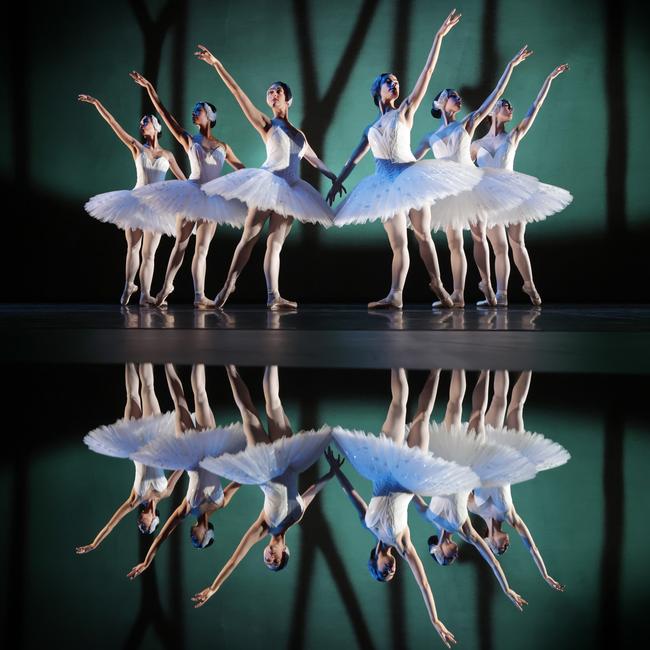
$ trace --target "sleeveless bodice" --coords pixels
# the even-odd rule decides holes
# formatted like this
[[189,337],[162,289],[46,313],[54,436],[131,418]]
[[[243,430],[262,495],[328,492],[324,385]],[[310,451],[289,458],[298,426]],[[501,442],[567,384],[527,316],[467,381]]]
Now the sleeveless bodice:
[[468,493],[464,491],[448,495],[433,496],[430,501],[428,508],[425,514],[426,518],[440,528],[449,532],[454,532],[460,529],[462,525],[469,517],[467,505]]
[[365,526],[384,544],[397,547],[397,538],[406,528],[408,524],[408,506],[413,497],[413,493],[399,492],[392,492],[386,495],[373,496],[369,502],[365,517]]
[[163,181],[169,168],[169,161],[163,156],[153,159],[146,152],[144,146],[135,158],[136,174],[136,184],[134,189],[150,184]]
[[298,478],[296,474],[291,472],[259,486],[264,494],[264,511],[269,527],[269,532],[273,535],[279,534],[286,528],[288,524],[293,523],[299,519],[304,511],[304,502],[298,491]]
[[202,136],[199,134],[192,138],[192,144],[188,153],[191,169],[189,180],[197,181],[201,184],[206,183],[220,176],[225,159],[226,153],[224,147],[220,145],[213,149],[207,151],[202,145]]
[[137,496],[141,498],[145,497],[150,491],[163,492],[167,487],[167,479],[163,469],[146,465],[134,460],[135,470],[135,475],[133,489]]
[[470,501],[470,511],[480,516],[485,520],[492,519],[499,521],[504,521],[513,506],[510,485],[505,485],[500,487],[490,488],[478,488],[474,490],[473,505]]
[[393,167],[397,164],[411,163],[415,161],[410,145],[410,129],[406,123],[399,119],[399,111],[391,110],[383,115],[369,128],[367,138],[379,172],[383,167]]
[[445,159],[464,164],[474,165],[471,156],[471,139],[465,128],[463,123],[454,121],[440,128],[429,136],[429,144],[436,159]]
[[224,495],[219,477],[211,472],[202,468],[195,470],[188,470],[189,483],[186,495],[186,499],[190,505],[192,515],[199,516],[204,511],[204,507],[211,502],[220,505],[223,503]]
[[266,152],[267,156],[261,168],[271,172],[285,179],[288,183],[293,184],[300,178],[300,161],[304,154],[307,144],[303,135],[298,133],[300,140],[296,141],[290,134],[278,125],[272,125],[268,132],[266,142]]
[[492,156],[489,150],[480,144],[476,156],[476,160],[479,167],[486,167],[506,169],[513,172],[514,159],[518,145],[514,143],[514,139],[510,137],[511,133],[500,137],[499,143]]

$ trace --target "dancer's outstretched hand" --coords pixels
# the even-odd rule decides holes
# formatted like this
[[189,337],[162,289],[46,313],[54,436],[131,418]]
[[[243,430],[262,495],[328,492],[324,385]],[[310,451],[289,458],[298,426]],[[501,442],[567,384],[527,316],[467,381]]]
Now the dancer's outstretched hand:
[[192,601],[195,603],[194,607],[198,608],[204,605],[214,594],[214,593],[210,587],[208,587],[192,597]]
[[344,463],[346,459],[339,455],[337,453],[336,457],[330,446],[325,450],[324,454],[330,466],[332,475],[337,474],[341,467]]
[[566,71],[570,69],[569,68],[568,64],[562,64],[553,70],[549,75],[549,79],[554,79],[561,74]]
[[522,62],[531,55],[532,55],[533,51],[529,50],[526,44],[513,58],[511,61],[512,65],[516,66]]
[[442,622],[438,619],[434,623],[435,628],[442,640],[448,648],[451,648],[451,644],[457,644],[456,640],[453,634],[446,628]]
[[132,580],[136,577],[143,573],[149,566],[147,563],[143,562],[135,566],[126,576]]
[[100,101],[89,95],[83,94],[79,94],[78,96],[78,100],[82,102],[88,103],[93,105],[97,105]]
[[439,36],[444,36],[448,34],[455,25],[457,25],[462,15],[463,14],[457,13],[455,8],[452,11],[445,20],[438,31]]
[[81,547],[76,547],[75,552],[77,554],[85,554],[94,550],[95,550],[96,546],[93,544],[88,544],[90,545],[79,546]]
[[145,88],[149,88],[152,84],[142,75],[136,71],[130,71],[129,75],[135,82],[137,84]]
[[219,60],[204,46],[198,43],[197,47],[197,51],[193,54],[200,60],[205,62],[210,65],[215,65]]
[[550,586],[556,590],[561,592],[565,591],[565,586],[560,583],[550,576],[548,574],[544,579]]
[[346,189],[341,182],[336,179],[333,182],[332,187],[328,193],[326,199],[330,206],[331,206],[336,198],[337,194],[342,197],[344,193],[348,193]]
[[512,589],[508,589],[506,595],[520,611],[523,611],[523,606],[529,603],[524,599]]

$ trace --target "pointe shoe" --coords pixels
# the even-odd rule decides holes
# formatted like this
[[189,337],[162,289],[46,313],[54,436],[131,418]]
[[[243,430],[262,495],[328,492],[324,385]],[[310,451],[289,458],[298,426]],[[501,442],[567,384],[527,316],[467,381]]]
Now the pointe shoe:
[[396,296],[394,292],[390,292],[388,296],[381,300],[371,302],[367,304],[368,309],[396,309],[401,310],[403,306],[402,300]]
[[167,298],[174,290],[174,285],[169,285],[163,288],[156,296],[154,302],[156,306],[164,308],[167,307]]
[[[452,307],[455,309],[463,309],[465,305],[463,293],[459,291],[454,291],[450,296],[452,303]],[[443,303],[441,301],[437,301],[432,304],[432,307],[437,308],[443,307]]]
[[430,289],[436,294],[439,300],[432,303],[432,307],[453,308],[453,302],[450,296],[444,288],[441,282],[436,283],[432,279],[429,284]]
[[120,299],[120,303],[123,307],[127,305],[131,297],[138,289],[137,285],[133,283],[128,283],[125,287],[123,291],[122,295]]
[[267,301],[267,308],[272,311],[287,310],[297,309],[298,306],[296,302],[285,299],[280,296],[276,296],[269,294]]
[[223,308],[229,297],[234,291],[236,287],[234,282],[228,286],[224,286],[215,298],[215,307],[219,309]]
[[194,308],[203,310],[206,309],[211,309],[215,308],[215,301],[211,300],[204,296],[198,295],[197,297],[195,294],[195,299],[193,304]]
[[[480,291],[485,295],[485,301],[481,301],[481,303],[485,303],[488,306],[493,307],[497,306],[497,300],[493,290],[490,284],[486,282],[480,281],[478,286]],[[477,302],[477,306],[481,304]]]
[[541,298],[533,284],[525,282],[522,287],[523,292],[527,294],[530,298],[533,305],[538,306],[542,304]]
[[507,291],[497,291],[496,294],[497,307],[507,307],[508,305]]
[[156,305],[155,300],[152,296],[148,295],[143,295],[141,291],[139,301],[139,305],[142,307],[152,307]]

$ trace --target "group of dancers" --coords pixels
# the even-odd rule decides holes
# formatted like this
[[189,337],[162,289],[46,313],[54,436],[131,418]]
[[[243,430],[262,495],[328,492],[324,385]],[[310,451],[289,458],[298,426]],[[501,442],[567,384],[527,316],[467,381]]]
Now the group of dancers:
[[[221,62],[201,44],[194,55],[215,69],[265,144],[267,157],[261,168],[245,168],[228,144],[214,136],[218,109],[210,102],[198,101],[193,108],[192,121],[199,131],[192,137],[163,104],[153,84],[135,71],[129,74],[148,94],[157,112],[188,155],[192,174],[186,179],[172,153],[159,146],[161,126],[155,115],[144,115],[139,124],[143,143],[126,132],[97,98],[79,94],[79,100],[93,104],[133,155],[137,173],[136,188],[93,196],[85,207],[94,218],[114,224],[125,231],[127,244],[126,277],[120,304],[126,304],[137,289],[135,278],[139,266],[140,305],[165,307],[192,233],[196,238],[192,267],[195,308],[222,308],[232,293],[267,220],[269,228],[263,265],[269,309],[295,309],[298,304],[282,297],[279,286],[281,250],[294,221],[328,227],[382,220],[392,251],[391,283],[388,295],[367,307],[401,309],[403,291],[409,267],[408,228],[414,231],[436,300],[434,308],[462,308],[465,304],[464,292],[467,263],[463,247],[463,229],[471,230],[474,256],[481,278],[479,288],[485,299],[478,305],[506,307],[509,272],[508,240],[526,292],[534,306],[541,304],[525,243],[525,225],[561,210],[573,200],[570,192],[512,170],[518,145],[533,124],[554,79],[569,68],[564,64],[551,71],[525,117],[508,132],[505,125],[513,119],[513,106],[502,97],[514,69],[533,53],[524,46],[508,63],[498,83],[479,108],[457,120],[463,99],[453,87],[439,91],[432,103],[431,113],[441,126],[424,137],[413,153],[409,139],[415,115],[426,94],[444,39],[462,17],[453,10],[436,32],[428,58],[411,92],[398,104],[401,89],[396,75],[384,72],[374,80],[370,92],[380,115],[366,130],[337,177],[310,147],[305,134],[288,121],[293,91],[281,80],[270,85],[265,96],[271,117],[256,107]],[[210,244],[219,223],[243,229],[224,284],[213,301],[205,293],[206,260]],[[162,234],[176,236],[161,289],[154,297],[151,292],[154,256]],[[445,230],[450,252],[454,288],[451,294],[444,288],[431,231]],[[332,210],[333,201],[347,193],[344,182],[369,149],[376,162],[376,172],[365,178]],[[303,157],[333,183],[325,199],[298,175]],[[480,123],[490,118],[490,131],[485,137],[471,141]],[[488,239],[494,249],[497,290],[492,287]],[[234,171],[220,175],[226,161]],[[169,169],[178,180],[163,180]],[[435,159],[422,160],[430,149]]]
[[[441,374],[439,369],[431,370],[419,395],[414,418],[407,420],[409,386],[405,369],[391,369],[391,401],[379,435],[326,425],[317,430],[294,433],[281,401],[278,368],[272,365],[264,370],[263,388],[267,423],[266,427],[236,366],[227,366],[225,370],[242,421],[219,427],[209,403],[204,365],[193,365],[191,379],[195,410],[193,414],[174,365],[166,364],[165,373],[175,411],[162,414],[155,392],[152,364],[125,365],[126,403],[125,418],[93,430],[83,439],[91,450],[105,455],[133,460],[136,476],[129,496],[90,544],[76,548],[79,555],[95,550],[129,512],[139,508],[138,527],[143,534],[152,534],[159,524],[157,504],[169,496],[183,473],[188,475],[187,493],[163,525],[144,558],[127,574],[132,580],[150,567],[161,545],[189,514],[196,518],[189,532],[193,547],[204,550],[216,540],[211,516],[229,505],[243,485],[257,485],[263,493],[263,507],[213,582],[192,598],[198,608],[212,598],[256,543],[267,540],[262,559],[269,570],[280,571],[289,563],[288,531],[300,522],[319,493],[335,477],[356,510],[363,527],[374,537],[367,568],[375,580],[388,583],[397,573],[397,555],[406,561],[419,587],[432,625],[447,645],[456,640],[439,618],[427,575],[411,537],[407,512],[410,504],[436,529],[427,542],[430,555],[443,567],[457,560],[459,549],[454,534],[476,549],[492,570],[505,596],[520,610],[528,603],[510,586],[498,557],[510,546],[504,523],[515,528],[544,580],[558,592],[565,588],[551,577],[530,532],[514,504],[510,485],[533,479],[538,472],[565,464],[571,456],[562,446],[540,434],[526,431],[522,414],[531,381],[531,372],[520,373],[508,401],[509,375],[505,370],[494,372],[493,397],[489,401],[490,372],[481,372],[472,391],[470,420],[462,421],[466,379],[464,370],[452,370],[444,419],[439,422],[431,421]],[[360,475],[372,482],[372,496],[367,503],[341,469],[346,459]],[[301,493],[299,475],[324,456],[330,469]],[[488,533],[484,538],[472,525],[470,511],[483,519]],[[331,446],[337,446],[343,456],[335,454]],[[224,489],[222,477],[231,481]]]

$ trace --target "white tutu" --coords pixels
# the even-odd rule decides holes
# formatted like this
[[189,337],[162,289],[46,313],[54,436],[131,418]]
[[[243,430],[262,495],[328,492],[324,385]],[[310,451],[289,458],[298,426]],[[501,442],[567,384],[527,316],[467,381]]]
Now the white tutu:
[[181,217],[191,221],[209,221],[221,224],[226,224],[236,228],[242,228],[246,215],[246,207],[238,201],[228,201],[218,196],[210,197],[203,192],[197,180],[172,180],[152,184],[133,190],[134,196],[144,205],[158,215],[158,219],[170,224],[174,233],[176,218]]
[[496,225],[509,225],[539,221],[546,219],[546,217],[561,211],[569,205],[573,200],[572,194],[563,188],[539,182],[539,190],[527,200],[510,210],[497,214],[491,214],[488,219],[488,227]]
[[84,438],[84,443],[94,452],[109,456],[121,458],[129,458],[143,447],[156,438],[168,435],[174,432],[175,428],[174,412],[134,419],[121,419],[113,424],[97,428],[88,433]]
[[376,436],[359,431],[351,431],[336,427],[333,431],[334,440],[339,448],[358,473],[375,483],[374,493],[404,492],[425,495],[445,494],[470,489],[479,483],[478,476],[467,467],[435,457],[419,449],[397,444],[383,434]]
[[527,431],[518,431],[504,427],[496,429],[488,425],[486,429],[486,434],[489,440],[498,444],[510,447],[526,457],[536,468],[538,472],[558,467],[566,463],[571,457],[569,452],[561,445],[547,438],[541,434]]
[[209,457],[200,462],[201,467],[211,472],[241,484],[261,485],[281,476],[287,472],[300,473],[316,462],[330,442],[331,432],[330,427],[324,427],[319,430],[301,433],[288,437],[284,437],[272,443],[261,443],[250,446],[236,454],[225,454],[217,458]]
[[379,219],[384,222],[399,214],[407,213],[412,209],[422,209],[440,200],[475,186],[482,178],[481,172],[477,169],[446,161],[426,160],[415,162],[392,162],[388,160],[376,159],[376,173],[363,179],[340,204],[336,209],[335,225],[360,224]]
[[536,475],[536,467],[524,455],[510,445],[500,444],[485,435],[478,435],[473,432],[468,432],[468,422],[449,428],[435,422],[430,422],[429,449],[431,453],[446,460],[470,467],[480,480],[473,487],[488,487],[505,484],[512,484],[528,480]]
[[133,459],[148,465],[174,470],[181,469],[185,470],[198,469],[200,461],[204,458],[229,453],[234,454],[245,448],[246,440],[241,423],[234,423],[228,426],[198,431],[192,430],[176,435],[173,431],[158,437],[132,455]]

